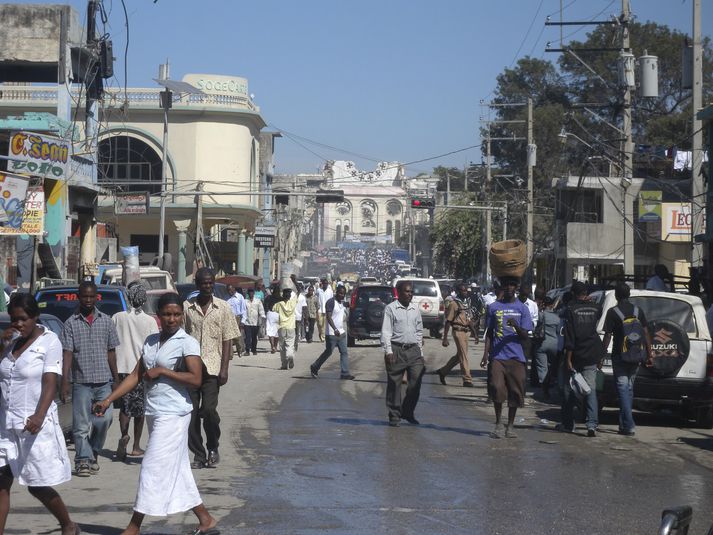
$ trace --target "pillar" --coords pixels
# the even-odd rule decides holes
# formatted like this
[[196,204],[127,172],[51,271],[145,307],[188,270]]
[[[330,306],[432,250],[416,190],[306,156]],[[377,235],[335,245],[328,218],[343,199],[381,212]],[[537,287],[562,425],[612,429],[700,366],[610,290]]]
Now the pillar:
[[80,227],[80,265],[81,267],[80,276],[84,277],[90,274],[94,274],[96,267],[96,220],[93,213],[85,214],[83,213],[79,215]]
[[246,273],[249,275],[254,275],[254,239],[252,235],[248,235],[250,236],[246,236]]
[[236,269],[238,274],[246,274],[246,236],[244,232],[245,231],[241,231],[238,237],[238,241],[237,243],[238,247],[237,252],[237,262]]
[[186,282],[186,266],[187,262],[186,257],[187,231],[190,225],[191,221],[190,219],[186,220],[173,220],[177,230],[178,236],[177,265],[177,270],[176,274],[177,278],[177,283],[181,284]]

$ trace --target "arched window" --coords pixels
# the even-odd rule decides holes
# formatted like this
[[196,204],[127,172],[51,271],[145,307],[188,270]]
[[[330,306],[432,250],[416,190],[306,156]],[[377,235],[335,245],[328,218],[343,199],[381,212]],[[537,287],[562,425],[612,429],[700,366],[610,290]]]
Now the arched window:
[[[99,142],[98,151],[98,182],[105,185],[108,189],[122,192],[135,191],[147,191],[151,193],[159,193],[161,189],[161,156],[144,141],[130,136],[119,135],[106,138]],[[128,183],[123,185],[122,181]]]
[[386,223],[386,234],[390,236],[391,235],[392,235],[393,228],[392,224],[393,225],[391,220],[387,220]]
[[362,222],[362,228],[376,228],[377,210],[377,205],[371,200],[365,200],[360,203]]
[[348,233],[349,233],[349,229],[350,229],[349,225],[345,224],[343,228],[344,228],[344,237],[345,239]]
[[387,213],[392,216],[397,216],[401,214],[402,210],[402,204],[398,200],[392,199],[387,202],[386,209],[387,207]]

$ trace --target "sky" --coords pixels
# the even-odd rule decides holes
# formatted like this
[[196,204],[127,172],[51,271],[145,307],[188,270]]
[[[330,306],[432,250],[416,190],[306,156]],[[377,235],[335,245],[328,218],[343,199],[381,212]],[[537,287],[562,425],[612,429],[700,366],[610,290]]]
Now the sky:
[[[326,159],[354,160],[362,171],[374,169],[376,160],[408,163],[407,174],[411,176],[440,165],[462,167],[469,161],[481,162],[480,148],[462,149],[479,144],[479,119],[484,114],[481,102],[491,98],[497,75],[525,54],[556,61],[557,54],[544,52],[547,41],[558,46],[560,28],[543,26],[547,16],[559,21],[561,3],[565,20],[602,20],[621,11],[621,0],[264,0],[249,2],[237,0],[124,0],[128,14],[127,86],[132,87],[154,87],[159,64],[170,60],[172,79],[180,79],[187,73],[217,74],[245,77],[268,128],[285,132],[276,144],[276,173],[315,173]],[[691,34],[693,0],[631,0],[632,10],[638,21],[654,21]],[[108,19],[105,31],[109,33],[115,47],[115,77],[108,85],[123,86],[127,30],[121,0],[103,0]],[[703,35],[713,35],[713,3],[703,1]],[[592,26],[564,28],[570,39],[583,40]],[[62,1],[75,7],[85,18],[86,0]],[[11,3],[38,3],[38,0],[16,0]]]

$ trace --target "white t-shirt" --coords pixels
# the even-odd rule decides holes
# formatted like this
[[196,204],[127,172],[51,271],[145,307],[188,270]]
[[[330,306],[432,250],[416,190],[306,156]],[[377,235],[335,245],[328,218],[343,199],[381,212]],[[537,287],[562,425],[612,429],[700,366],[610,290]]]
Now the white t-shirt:
[[319,311],[322,315],[326,313],[326,303],[329,299],[333,298],[333,292],[331,288],[327,287],[326,291],[321,288],[320,287],[317,291],[318,300],[319,304]]
[[660,291],[664,292],[668,291],[666,284],[658,275],[653,275],[647,282],[646,286],[646,290]]
[[138,309],[138,313],[136,310],[118,312],[111,318],[116,328],[120,343],[116,348],[117,372],[121,374],[130,374],[134,369],[139,359],[147,337],[152,334],[160,332],[156,321],[153,317]]
[[525,304],[530,312],[531,317],[533,326],[533,331],[536,326],[538,321],[539,313],[539,309],[537,303],[533,300],[528,298],[525,303]]
[[[331,315],[332,321],[335,327],[339,332],[340,336],[344,334],[344,330],[343,325],[344,322],[345,308],[344,304],[339,302],[335,299],[330,299],[329,306],[331,307],[333,302],[333,309]],[[326,334],[333,336],[336,335],[328,321],[326,321]]]
[[302,321],[302,315],[303,307],[306,307],[307,305],[306,297],[301,292],[297,299],[297,304],[295,312],[295,319],[297,322]]

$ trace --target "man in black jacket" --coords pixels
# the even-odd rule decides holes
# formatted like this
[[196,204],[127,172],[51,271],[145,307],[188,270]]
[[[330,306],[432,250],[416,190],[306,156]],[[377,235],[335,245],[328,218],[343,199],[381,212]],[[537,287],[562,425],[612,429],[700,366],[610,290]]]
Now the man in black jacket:
[[584,378],[589,386],[590,392],[584,398],[586,417],[587,437],[595,437],[598,424],[598,409],[596,389],[596,373],[601,364],[604,353],[603,344],[597,332],[596,327],[602,313],[601,305],[588,300],[586,284],[575,280],[571,290],[575,300],[568,308],[565,313],[565,349],[566,359],[565,364],[564,399],[562,409],[562,419],[561,430],[570,432],[574,431],[574,409],[577,399],[569,384],[569,379],[575,372],[579,372]]

